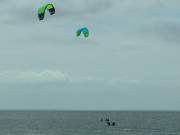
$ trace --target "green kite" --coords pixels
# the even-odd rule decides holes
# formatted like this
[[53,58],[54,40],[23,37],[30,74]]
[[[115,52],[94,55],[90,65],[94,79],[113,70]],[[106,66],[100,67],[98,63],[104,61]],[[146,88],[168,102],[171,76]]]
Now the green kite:
[[51,3],[49,3],[44,5],[38,9],[38,16],[39,20],[43,20],[45,15],[46,10],[48,10],[50,14],[51,15],[55,14],[55,8],[53,4]]

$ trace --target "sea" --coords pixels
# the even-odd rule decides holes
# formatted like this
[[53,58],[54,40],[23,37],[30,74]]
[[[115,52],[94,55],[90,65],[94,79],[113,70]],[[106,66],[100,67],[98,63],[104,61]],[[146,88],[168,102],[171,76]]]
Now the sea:
[[[180,135],[180,112],[163,112],[155,111],[151,112],[147,111],[0,111],[0,135]],[[110,123],[114,121],[116,126],[108,125],[105,119],[109,119]]]

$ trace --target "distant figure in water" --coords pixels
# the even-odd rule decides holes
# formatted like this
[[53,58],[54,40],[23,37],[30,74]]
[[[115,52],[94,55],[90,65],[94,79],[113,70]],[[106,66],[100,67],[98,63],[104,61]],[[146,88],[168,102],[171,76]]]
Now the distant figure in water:
[[112,126],[115,126],[115,122],[112,122]]
[[106,122],[108,126],[115,126],[115,122],[109,123],[111,122]]
[[106,122],[109,127],[111,124],[109,121],[107,122]]
[[109,118],[105,118],[107,119],[104,121],[109,122]]
[[115,122],[111,122],[109,118],[103,119],[102,117],[100,120],[102,123],[104,121],[107,125],[108,126],[115,126],[117,124]]

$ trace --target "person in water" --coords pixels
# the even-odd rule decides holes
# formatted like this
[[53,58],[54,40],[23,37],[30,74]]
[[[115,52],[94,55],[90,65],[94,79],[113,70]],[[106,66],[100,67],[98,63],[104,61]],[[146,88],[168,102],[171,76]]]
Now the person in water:
[[115,126],[115,122],[112,122],[112,126]]
[[111,120],[108,119],[110,118],[106,118],[105,122],[106,120],[106,122]]
[[110,120],[111,119],[107,118],[104,120],[102,117],[100,120],[101,122],[105,121],[105,123],[109,126],[115,126],[117,124],[114,122],[110,122]]
[[108,120],[108,122],[106,122],[108,126],[111,126],[111,124]]

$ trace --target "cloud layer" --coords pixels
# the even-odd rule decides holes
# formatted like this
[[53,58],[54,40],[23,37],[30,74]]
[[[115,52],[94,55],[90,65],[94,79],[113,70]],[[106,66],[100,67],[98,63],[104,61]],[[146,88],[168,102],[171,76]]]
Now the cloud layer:
[[15,83],[20,82],[47,82],[60,81],[64,81],[68,80],[68,75],[65,74],[59,71],[47,70],[43,70],[38,72],[32,71],[15,71],[11,70],[13,71],[1,71],[0,74],[0,79],[1,83],[4,82],[17,82]]
[[[180,29],[179,0],[164,1],[162,0],[150,0],[148,1],[140,0],[60,0],[62,1],[53,0],[57,12],[53,17],[47,14],[44,21],[40,22],[37,17],[37,10],[45,1],[30,0],[28,1],[18,0],[0,0],[0,11],[2,14],[0,18],[0,38],[1,36],[0,49],[0,108],[13,108],[14,106],[21,108],[28,106],[30,108],[47,108],[54,105],[54,108],[94,108],[143,109],[153,108],[170,109],[179,109],[180,70],[180,50],[179,41]],[[75,34],[76,30],[84,26],[88,27],[90,31],[90,38],[84,39],[83,37],[77,38]],[[94,103],[90,98],[95,97]]]

